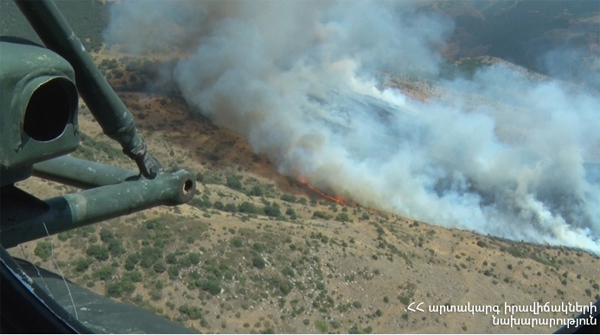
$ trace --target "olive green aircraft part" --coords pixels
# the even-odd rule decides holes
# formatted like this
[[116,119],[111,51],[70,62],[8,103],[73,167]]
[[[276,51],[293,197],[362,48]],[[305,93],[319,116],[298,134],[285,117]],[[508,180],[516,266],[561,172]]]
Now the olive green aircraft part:
[[[172,173],[160,173],[153,179],[141,178],[135,181],[126,181],[119,184],[103,186],[46,200],[43,204],[36,204],[35,208],[45,213],[19,222],[10,222],[12,215],[3,211],[2,231],[0,231],[0,241],[3,247],[10,248],[22,243],[65,231],[157,206],[164,205],[180,205],[190,200],[193,196],[195,189],[194,177],[189,171],[180,170]],[[8,200],[16,198],[23,192],[15,188],[11,190],[5,189],[2,198]]]
[[31,166],[35,163],[74,151],[79,145],[77,114],[78,94],[74,83],[75,79],[74,71],[70,64],[57,54],[43,47],[15,42],[1,41],[0,46],[0,124],[0,176],[2,187],[31,176]]
[[85,160],[68,156],[63,156],[39,163],[35,164],[33,168],[33,175],[37,177],[85,189],[101,186],[116,184],[129,180],[133,180],[139,178],[139,173],[135,171],[100,163]]
[[79,92],[106,135],[120,143],[125,153],[136,162],[140,170],[146,177],[153,178],[161,168],[159,163],[148,153],[145,143],[137,134],[133,117],[98,69],[78,38],[52,0],[29,1],[25,0],[14,0],[17,5],[30,24],[47,47],[61,55],[72,65],[75,70]]

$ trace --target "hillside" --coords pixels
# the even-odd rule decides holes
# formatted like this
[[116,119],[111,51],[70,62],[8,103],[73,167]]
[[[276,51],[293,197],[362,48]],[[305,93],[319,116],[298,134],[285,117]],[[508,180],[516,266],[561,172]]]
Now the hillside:
[[[140,92],[137,82],[152,83],[152,59],[96,55],[99,65],[136,117],[140,131],[151,151],[166,168],[183,167],[197,174],[198,184],[196,197],[188,205],[154,209],[24,244],[9,251],[16,257],[27,259],[48,269],[54,268],[49,252],[49,241],[54,245],[54,256],[66,277],[97,293],[148,309],[200,332],[366,332],[385,333],[414,332],[449,333],[492,332],[545,333],[553,330],[546,327],[495,327],[489,314],[412,312],[407,309],[411,302],[425,303],[420,307],[452,305],[491,305],[544,303],[557,304],[567,302],[585,304],[600,298],[598,257],[576,250],[517,243],[439,227],[355,205],[337,203],[317,193],[298,180],[281,176],[265,157],[253,153],[248,143],[233,132],[219,128],[190,111],[172,88],[156,85],[153,94]],[[80,106],[80,120],[83,141],[75,156],[134,168],[115,145],[108,142],[84,105]],[[32,177],[18,186],[42,198],[74,190]],[[535,317],[563,317],[555,312]],[[421,94],[428,95],[433,91],[421,89]]]
[[[504,305],[587,303],[600,299],[600,257],[579,250],[515,242],[455,229],[449,229],[366,207],[324,194],[297,178],[283,176],[265,155],[254,153],[250,144],[235,132],[219,127],[187,106],[175,84],[162,80],[177,61],[166,54],[136,56],[120,53],[119,47],[105,49],[100,40],[107,18],[103,1],[58,2],[67,17],[82,17],[72,25],[101,70],[135,117],[138,129],[150,151],[167,170],[184,167],[195,174],[198,182],[195,198],[187,205],[157,208],[34,241],[10,249],[11,254],[57,273],[53,258],[68,279],[99,294],[143,308],[202,333],[549,333],[560,326],[494,326],[494,318],[510,317]],[[597,26],[598,13],[590,2],[554,2],[541,11],[531,1],[435,1],[426,5],[456,19],[456,29],[443,53],[446,63],[440,74],[442,79],[461,77],[472,78],[478,69],[501,62],[516,71],[531,70],[526,74],[536,80],[545,80],[551,73],[539,67],[534,55],[572,37],[575,46],[592,52],[598,50],[598,35],[589,29]],[[73,156],[135,169],[135,165],[122,153],[118,145],[106,138],[82,101],[78,113],[83,142]],[[388,85],[421,102],[453,96],[452,88],[439,86],[440,81],[384,72]],[[77,191],[73,188],[32,177],[17,186],[42,199]],[[0,33],[30,35],[18,19],[12,2],[0,1]],[[499,308],[499,313],[439,312],[441,308],[470,305]],[[515,313],[516,317],[542,319],[571,317],[580,313]],[[598,72],[598,63],[584,54],[575,74]],[[556,75],[574,85],[584,85],[577,77]],[[486,98],[473,93],[465,103],[480,102]],[[420,305],[426,312],[408,310]],[[508,21],[513,29],[501,29]]]

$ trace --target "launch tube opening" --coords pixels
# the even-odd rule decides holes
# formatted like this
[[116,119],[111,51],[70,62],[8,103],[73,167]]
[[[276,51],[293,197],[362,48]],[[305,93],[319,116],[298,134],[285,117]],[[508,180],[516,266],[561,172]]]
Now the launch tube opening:
[[77,106],[77,92],[73,83],[64,78],[53,78],[40,84],[34,91],[29,99],[24,117],[24,124],[23,129],[28,136],[38,141],[50,141],[56,139],[63,133]]
[[183,194],[186,195],[190,192],[193,191],[194,187],[194,183],[193,181],[188,179],[188,180],[185,181],[183,185]]

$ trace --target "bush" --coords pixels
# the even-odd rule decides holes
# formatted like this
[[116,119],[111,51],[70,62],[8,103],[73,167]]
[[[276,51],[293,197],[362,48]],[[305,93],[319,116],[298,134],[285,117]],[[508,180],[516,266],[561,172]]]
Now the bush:
[[271,217],[278,217],[280,214],[281,216],[280,208],[277,206],[265,206],[263,209],[264,214]]
[[315,323],[316,328],[322,333],[327,333],[328,329],[328,327],[326,321],[321,320],[317,320]]
[[93,259],[89,257],[85,258],[80,258],[78,259],[74,262],[75,266],[75,270],[78,272],[85,272],[93,262]]
[[254,214],[260,214],[262,213],[260,209],[258,208],[253,204],[249,202],[246,201],[239,205],[239,212],[243,213]]
[[103,267],[93,273],[92,276],[101,280],[106,280],[112,277],[113,274],[115,269],[111,266],[103,266]]
[[194,320],[202,318],[202,310],[195,306],[182,305],[179,309],[180,312],[188,317],[192,320]]
[[119,239],[115,238],[112,238],[108,243],[108,249],[110,253],[113,257],[117,257],[125,253],[125,250],[122,243]]
[[242,185],[240,181],[240,177],[232,176],[228,176],[226,181],[226,185],[231,188],[235,190],[242,190]]
[[237,212],[237,208],[236,208],[235,204],[231,203],[227,203],[229,204],[225,205],[224,210],[228,212],[235,213]]
[[140,261],[140,258],[138,254],[137,253],[133,253],[128,255],[125,262],[125,269],[130,271],[134,269],[135,265]]
[[295,273],[293,269],[289,267],[285,267],[282,271],[282,274],[289,277],[294,277]]
[[43,241],[39,241],[41,242],[38,242],[34,251],[34,254],[39,257],[44,261],[48,259],[51,255],[52,251],[52,247],[51,243]]
[[178,265],[171,265],[170,267],[169,265],[168,271],[169,277],[172,279],[177,278],[179,274],[180,268]]
[[292,208],[288,208],[286,211],[286,215],[292,216],[296,216],[295,210]]
[[213,203],[213,207],[218,210],[223,210],[224,208],[224,204],[220,201],[215,201],[217,202]]
[[403,304],[408,306],[410,303],[410,297],[404,296],[399,296],[398,298]]
[[201,288],[203,291],[207,291],[212,295],[218,295],[221,291],[220,283],[215,280],[206,280],[201,283]]
[[347,222],[351,220],[346,212],[341,212],[343,213],[339,213],[336,217],[335,220],[341,222]]
[[257,242],[253,244],[253,249],[258,252],[264,252],[266,250],[266,246],[263,244]]
[[261,187],[257,185],[252,188],[249,193],[250,196],[262,196],[264,193],[262,188]]
[[314,218],[318,218],[326,220],[329,220],[330,218],[331,217],[324,212],[320,211],[315,211],[312,217]]
[[138,271],[131,271],[133,272],[128,272],[123,274],[122,279],[123,281],[140,282],[143,280],[142,274]]
[[231,245],[236,248],[241,248],[243,246],[243,242],[241,238],[237,237],[236,237],[231,240]]
[[255,257],[253,260],[253,266],[259,269],[263,269],[264,268],[266,264],[265,260],[261,257]]
[[195,265],[199,263],[201,259],[199,254],[195,253],[191,253],[187,255],[187,256],[189,260],[192,265]]
[[160,259],[162,258],[162,250],[158,248],[154,247],[146,247],[141,249],[140,264],[143,268],[149,268]]
[[280,198],[282,200],[288,202],[295,203],[297,199],[295,196],[287,194],[283,194]]
[[154,264],[153,268],[156,273],[162,273],[166,271],[167,269],[167,265],[164,261],[160,260]]
[[109,250],[107,247],[99,245],[92,245],[87,248],[86,253],[87,255],[92,257],[100,261],[104,261],[109,259]]
[[106,286],[106,294],[110,297],[120,297],[122,296],[124,291],[121,283],[119,282],[117,283],[113,283]]
[[102,228],[100,232],[100,237],[102,241],[106,243],[110,240],[114,238],[114,235],[112,231],[106,228]]
[[480,240],[477,242],[477,246],[484,248],[487,247],[487,243],[484,241]]
[[283,295],[286,295],[290,293],[292,289],[292,284],[286,281],[285,281],[280,284],[279,288]]

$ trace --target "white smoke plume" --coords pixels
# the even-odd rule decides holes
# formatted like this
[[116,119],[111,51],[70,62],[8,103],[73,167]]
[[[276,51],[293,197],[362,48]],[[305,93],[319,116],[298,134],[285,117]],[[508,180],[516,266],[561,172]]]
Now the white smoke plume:
[[306,178],[315,187],[358,203],[446,227],[456,227],[510,239],[582,248],[600,255],[600,170],[599,166],[600,124],[598,97],[557,81],[528,79],[524,72],[500,63],[477,72],[472,80],[460,79],[440,82],[452,95],[422,103],[384,84],[386,75],[399,73],[431,78],[437,75],[442,58],[438,51],[454,28],[451,20],[416,8],[413,1],[128,1],[112,6],[111,23],[104,35],[108,43],[120,43],[131,52],[159,51],[174,47],[183,55],[172,76],[189,105],[219,125],[236,131],[248,140],[255,152],[267,154],[282,174]]

